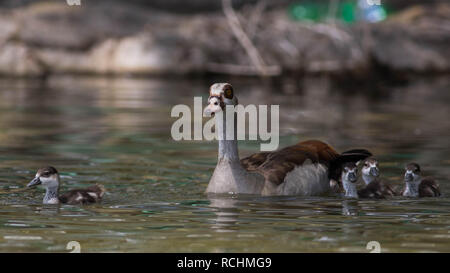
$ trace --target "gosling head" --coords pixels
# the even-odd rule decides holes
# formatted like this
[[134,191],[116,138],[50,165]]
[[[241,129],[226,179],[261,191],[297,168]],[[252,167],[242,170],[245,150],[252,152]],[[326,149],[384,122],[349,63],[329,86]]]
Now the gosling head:
[[208,99],[208,104],[203,113],[207,116],[213,116],[221,111],[225,111],[227,105],[231,105],[233,106],[238,104],[238,101],[234,93],[232,85],[228,83],[216,83],[211,86],[209,91],[210,95]]
[[421,179],[421,172],[419,164],[415,163],[410,163],[406,165],[405,170],[404,180],[408,183],[413,182],[419,182]]
[[48,166],[39,169],[36,174],[35,177],[27,186],[28,187],[36,186],[41,184],[47,188],[52,188],[59,187],[59,176],[58,172],[54,167]]
[[352,162],[346,162],[342,167],[342,181],[349,181],[347,182],[355,183],[357,180],[357,175],[358,169],[356,163]]
[[361,170],[362,172],[362,178],[366,185],[372,182],[373,181],[380,175],[378,166],[378,162],[376,159],[372,158],[369,158],[364,161],[364,164]]
[[343,164],[342,169],[341,179],[343,183],[343,187],[345,192],[345,197],[352,198],[358,198],[358,195],[356,187],[357,177],[358,167],[357,169],[357,164],[353,162],[348,162]]

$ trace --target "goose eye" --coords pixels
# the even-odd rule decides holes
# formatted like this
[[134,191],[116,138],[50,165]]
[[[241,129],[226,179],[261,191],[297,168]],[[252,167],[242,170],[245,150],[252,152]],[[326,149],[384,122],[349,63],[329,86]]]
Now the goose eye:
[[234,98],[233,97],[233,90],[231,88],[227,88],[224,92],[224,94],[225,98],[230,99]]

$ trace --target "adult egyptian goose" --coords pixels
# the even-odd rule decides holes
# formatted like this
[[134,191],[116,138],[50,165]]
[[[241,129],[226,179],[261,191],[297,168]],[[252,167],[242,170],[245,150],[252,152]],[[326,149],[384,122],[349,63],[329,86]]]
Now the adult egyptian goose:
[[363,198],[383,198],[389,196],[394,196],[398,195],[394,189],[390,186],[388,182],[383,179],[380,179],[380,174],[378,165],[378,161],[374,158],[369,158],[364,161],[364,164],[361,170],[362,174],[362,178],[365,184],[365,188],[361,189],[359,192],[359,196]]
[[421,178],[421,170],[419,164],[415,163],[410,163],[406,165],[404,179],[405,183],[405,187],[402,191],[401,195],[408,197],[436,197],[440,196],[440,190],[438,185],[433,178],[429,177]]
[[61,203],[66,204],[86,204],[98,202],[101,200],[105,192],[105,188],[101,185],[96,185],[83,189],[75,189],[61,195],[59,194],[60,177],[58,171],[54,167],[48,166],[39,169],[36,174],[34,179],[26,186],[29,187],[35,186],[41,184],[46,188],[46,193],[43,200],[43,204],[57,204]]
[[[233,140],[227,139],[226,110],[228,105],[233,106],[237,105],[238,101],[234,93],[233,87],[227,83],[217,83],[210,86],[208,104],[204,111],[206,116],[216,116],[216,129],[219,135],[218,160],[217,165],[206,189],[206,193],[232,193],[274,195],[300,195],[305,196],[320,195],[330,191],[330,179],[338,180],[342,163],[348,161],[356,161],[364,159],[371,155],[367,150],[353,150],[341,155],[326,143],[316,140],[309,140],[272,152],[261,152],[239,160],[238,149],[235,127]],[[222,115],[216,115],[222,111]]]

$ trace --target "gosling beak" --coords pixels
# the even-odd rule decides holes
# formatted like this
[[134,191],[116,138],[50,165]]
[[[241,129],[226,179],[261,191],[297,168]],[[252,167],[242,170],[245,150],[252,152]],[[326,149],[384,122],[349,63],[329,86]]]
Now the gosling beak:
[[357,178],[356,180],[356,174],[354,173],[349,173],[348,176],[349,181],[353,183],[356,182]]
[[39,177],[34,178],[31,182],[28,183],[27,187],[30,187],[35,186],[41,184],[41,181]]
[[405,176],[405,181],[408,182],[409,182],[413,181],[413,175],[410,173],[406,173]]
[[371,167],[370,170],[370,175],[375,176],[373,177],[377,177],[379,176],[379,172],[378,168],[374,167]]

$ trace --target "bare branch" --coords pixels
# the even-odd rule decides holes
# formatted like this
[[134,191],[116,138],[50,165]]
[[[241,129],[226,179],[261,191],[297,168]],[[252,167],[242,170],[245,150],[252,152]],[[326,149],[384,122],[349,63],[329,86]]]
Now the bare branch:
[[263,13],[267,5],[267,1],[265,0],[259,0],[249,18],[248,23],[246,28],[248,35],[251,39],[255,34],[260,20]]
[[249,38],[243,29],[241,24],[236,14],[231,5],[231,0],[222,0],[222,4],[224,13],[227,19],[227,21],[234,35],[246,51],[252,63],[256,68],[262,76],[269,76],[268,69],[258,51]]

